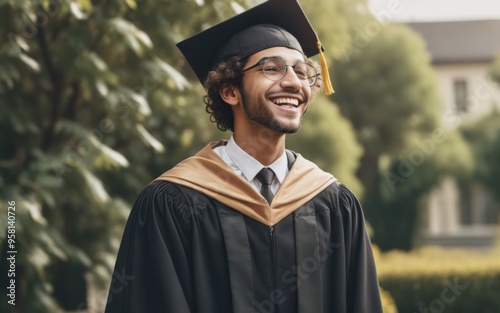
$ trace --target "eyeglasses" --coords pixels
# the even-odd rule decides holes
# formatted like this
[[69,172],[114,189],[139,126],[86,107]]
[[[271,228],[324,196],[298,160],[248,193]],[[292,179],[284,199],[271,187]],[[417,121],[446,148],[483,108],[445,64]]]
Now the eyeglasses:
[[316,68],[306,62],[300,61],[294,65],[287,65],[281,58],[277,57],[265,57],[260,60],[255,64],[247,68],[242,70],[242,73],[259,66],[263,66],[261,70],[265,77],[273,81],[278,81],[282,79],[286,74],[289,66],[290,66],[303,85],[312,86],[316,83],[318,75]]

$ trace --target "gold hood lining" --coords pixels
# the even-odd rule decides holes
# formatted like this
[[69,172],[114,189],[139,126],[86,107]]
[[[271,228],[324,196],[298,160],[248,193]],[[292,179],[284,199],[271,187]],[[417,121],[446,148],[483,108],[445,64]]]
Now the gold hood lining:
[[273,226],[311,199],[336,180],[332,175],[321,170],[313,163],[305,159],[299,154],[283,183],[279,189],[270,205],[249,183],[239,176],[214,152],[213,148],[225,144],[225,141],[218,141],[209,144],[195,155],[186,159],[154,180],[152,182],[167,181],[191,188],[204,194],[251,218],[269,226]]

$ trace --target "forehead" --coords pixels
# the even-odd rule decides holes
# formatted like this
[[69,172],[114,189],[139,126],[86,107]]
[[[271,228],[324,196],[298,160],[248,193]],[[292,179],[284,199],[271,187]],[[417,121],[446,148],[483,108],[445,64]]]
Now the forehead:
[[292,63],[305,60],[305,56],[300,52],[294,49],[283,47],[275,47],[262,50],[250,56],[247,63],[251,64],[257,62],[261,59],[265,57],[269,57],[273,56],[282,58],[286,63]]

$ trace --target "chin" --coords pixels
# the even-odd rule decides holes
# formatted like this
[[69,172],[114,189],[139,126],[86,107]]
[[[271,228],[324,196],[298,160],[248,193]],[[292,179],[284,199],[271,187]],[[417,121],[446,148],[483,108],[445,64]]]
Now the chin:
[[284,125],[274,124],[275,125],[270,125],[270,128],[274,131],[284,134],[292,134],[297,133],[300,128],[300,125],[296,126],[288,126]]

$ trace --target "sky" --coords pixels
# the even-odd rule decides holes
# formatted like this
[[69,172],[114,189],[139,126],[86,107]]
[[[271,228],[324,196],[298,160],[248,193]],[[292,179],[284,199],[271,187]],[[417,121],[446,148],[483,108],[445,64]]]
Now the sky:
[[467,20],[480,19],[500,19],[500,0],[368,0],[369,6],[374,15],[381,19],[399,22],[430,21]]

